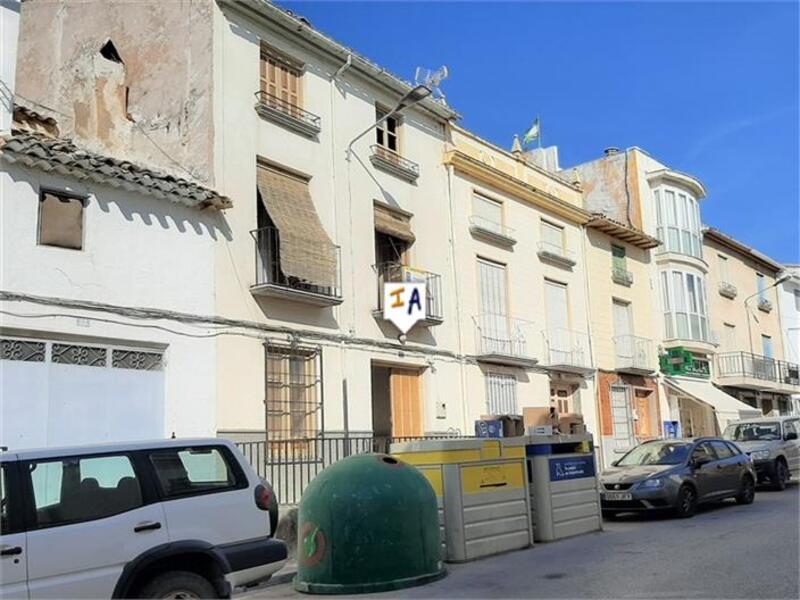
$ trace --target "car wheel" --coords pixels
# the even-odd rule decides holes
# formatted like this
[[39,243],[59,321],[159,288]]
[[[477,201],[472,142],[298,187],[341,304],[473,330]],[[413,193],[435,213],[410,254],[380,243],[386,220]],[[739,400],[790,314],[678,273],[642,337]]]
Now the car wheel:
[[735,498],[736,502],[743,505],[752,504],[755,498],[755,483],[751,477],[746,476],[742,484],[742,488],[739,494]]
[[676,515],[681,518],[689,518],[695,515],[697,505],[697,495],[694,489],[688,485],[684,485],[679,489],[676,504],[674,510]]
[[773,483],[773,488],[776,490],[781,491],[785,490],[789,479],[789,474],[787,466],[783,460],[776,460],[775,475]]
[[170,571],[157,576],[151,580],[143,587],[140,597],[151,599],[170,599],[174,600],[195,598],[200,599],[211,599],[219,596],[210,581],[196,573],[185,571]]

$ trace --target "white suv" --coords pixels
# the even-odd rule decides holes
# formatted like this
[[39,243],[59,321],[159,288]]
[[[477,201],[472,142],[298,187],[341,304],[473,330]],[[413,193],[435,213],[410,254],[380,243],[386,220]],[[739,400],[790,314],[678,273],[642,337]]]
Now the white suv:
[[220,439],[192,439],[22,451],[0,453],[0,486],[3,492],[0,531],[0,598],[202,598],[229,597],[234,587],[261,582],[284,565],[287,554],[284,542],[270,538],[276,504],[269,484],[259,479],[233,443]]

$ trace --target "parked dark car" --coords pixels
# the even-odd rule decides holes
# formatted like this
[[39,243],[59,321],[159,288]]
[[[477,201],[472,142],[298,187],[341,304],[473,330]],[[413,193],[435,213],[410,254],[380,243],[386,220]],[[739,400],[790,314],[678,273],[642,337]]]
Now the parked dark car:
[[632,449],[601,474],[601,506],[604,517],[613,517],[620,512],[661,510],[670,509],[679,517],[692,517],[699,503],[734,498],[741,504],[750,504],[754,501],[756,476],[751,460],[734,444],[719,438],[708,438],[653,440],[642,444]]

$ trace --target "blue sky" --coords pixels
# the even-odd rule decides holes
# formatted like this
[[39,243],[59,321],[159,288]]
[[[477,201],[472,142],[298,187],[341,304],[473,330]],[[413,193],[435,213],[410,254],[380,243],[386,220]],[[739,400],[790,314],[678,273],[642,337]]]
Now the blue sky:
[[798,81],[798,2],[777,3],[564,3],[282,2],[284,6],[308,18],[318,28],[409,81],[418,65],[432,68],[447,64],[452,75],[442,85],[449,103],[463,115],[462,124],[491,141],[509,148],[514,133],[522,133],[537,114],[541,115],[544,144],[558,144],[562,167],[599,157],[606,146],[640,146],[671,167],[695,175],[705,183],[710,194],[702,206],[704,221],[784,262],[800,262],[800,177]]

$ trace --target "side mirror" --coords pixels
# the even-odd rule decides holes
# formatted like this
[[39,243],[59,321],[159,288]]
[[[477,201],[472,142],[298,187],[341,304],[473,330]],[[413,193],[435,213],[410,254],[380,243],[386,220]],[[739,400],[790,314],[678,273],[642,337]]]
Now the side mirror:
[[784,438],[786,441],[793,440],[797,440],[798,436],[797,432],[791,431],[786,433]]

